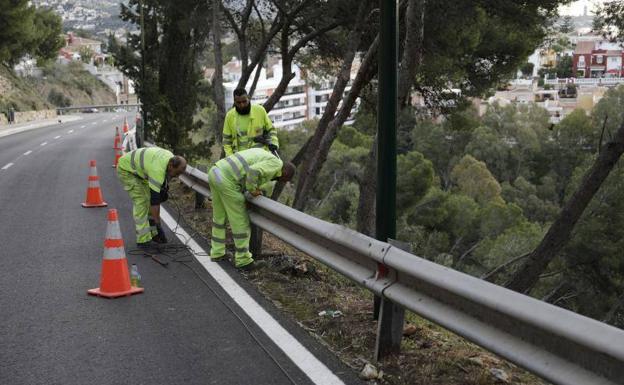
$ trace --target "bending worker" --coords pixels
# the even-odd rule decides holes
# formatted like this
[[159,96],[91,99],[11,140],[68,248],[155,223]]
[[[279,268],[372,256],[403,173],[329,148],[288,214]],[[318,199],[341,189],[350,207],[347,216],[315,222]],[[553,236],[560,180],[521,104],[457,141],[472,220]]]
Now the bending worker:
[[277,157],[261,148],[254,148],[238,152],[218,161],[210,170],[208,174],[208,180],[212,197],[212,208],[213,216],[210,260],[217,261],[225,258],[226,219],[230,224],[235,247],[235,267],[247,270],[257,267],[249,250],[250,233],[250,224],[246,206],[245,191],[254,196],[261,195],[260,186],[271,180],[290,181],[296,169],[292,163],[284,163]]
[[173,155],[170,151],[157,147],[141,148],[127,153],[118,160],[117,174],[119,179],[133,201],[133,216],[135,221],[137,245],[141,247],[150,247],[154,243],[166,243],[167,239],[161,226],[160,215],[160,204],[168,199],[168,179],[179,176],[185,171],[187,163],[183,157]]
[[234,153],[251,148],[263,148],[272,152],[279,148],[279,143],[276,131],[265,109],[261,105],[251,104],[249,97],[244,87],[233,90],[234,106],[227,113],[224,121],[223,132],[223,148],[226,156],[230,156]]

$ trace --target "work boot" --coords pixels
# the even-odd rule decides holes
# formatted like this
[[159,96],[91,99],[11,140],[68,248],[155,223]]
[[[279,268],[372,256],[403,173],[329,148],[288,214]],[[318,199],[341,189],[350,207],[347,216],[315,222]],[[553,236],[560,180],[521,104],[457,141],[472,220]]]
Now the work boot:
[[268,266],[267,262],[263,260],[258,260],[260,261],[253,261],[249,264],[237,268],[240,270],[248,272],[251,271],[258,270],[264,268]]
[[152,241],[159,244],[164,244],[168,243],[168,240],[164,234],[159,232],[156,236],[153,236]]
[[233,255],[231,252],[227,251],[226,251],[224,255],[216,257],[210,256],[212,262],[218,262],[232,260],[234,256]]

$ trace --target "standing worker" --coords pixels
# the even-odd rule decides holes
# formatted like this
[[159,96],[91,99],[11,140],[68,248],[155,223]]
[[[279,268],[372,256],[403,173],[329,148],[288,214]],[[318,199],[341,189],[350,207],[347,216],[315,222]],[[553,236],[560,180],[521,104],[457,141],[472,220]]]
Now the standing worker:
[[223,131],[223,148],[226,156],[251,148],[261,148],[273,152],[279,148],[279,142],[276,131],[265,109],[261,105],[251,104],[249,97],[244,87],[233,90],[234,103],[234,107],[227,112],[224,122]]
[[235,267],[250,270],[258,267],[249,251],[250,233],[251,235],[249,218],[246,208],[246,199],[244,193],[247,192],[255,197],[261,195],[260,186],[272,180],[287,182],[294,176],[295,168],[291,162],[284,163],[277,157],[261,148],[254,148],[238,152],[218,161],[210,170],[208,174],[208,180],[212,197],[212,208],[213,216],[210,260],[217,261],[225,258],[226,219],[230,224],[235,247]]
[[133,216],[135,221],[137,245],[141,247],[149,247],[155,243],[167,243],[167,239],[161,227],[160,214],[160,204],[168,199],[168,180],[181,174],[185,171],[187,163],[183,157],[173,155],[170,151],[157,147],[141,148],[127,153],[118,160],[117,174],[119,179],[133,201]]

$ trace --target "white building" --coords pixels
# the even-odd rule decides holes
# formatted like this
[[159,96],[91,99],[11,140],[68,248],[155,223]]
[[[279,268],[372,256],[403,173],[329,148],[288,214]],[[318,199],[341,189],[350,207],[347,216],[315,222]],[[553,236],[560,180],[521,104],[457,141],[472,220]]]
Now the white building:
[[[293,64],[292,68],[295,76],[290,82],[286,91],[277,103],[269,113],[270,118],[276,127],[289,130],[296,127],[305,120],[319,118],[324,113],[326,104],[332,92],[333,79],[324,80],[318,79],[314,83],[321,86],[313,86],[309,80],[311,74],[305,74],[297,64]],[[282,78],[282,65],[281,60],[268,66],[268,70],[262,67],[259,77],[258,82],[252,97],[252,103],[263,104],[273,93]],[[241,76],[242,66],[241,61],[235,58],[224,65],[223,70],[226,109],[233,105],[233,92]],[[353,124],[353,112],[348,120],[344,124]],[[254,78],[255,71],[250,77],[249,85]],[[356,69],[352,74],[352,78],[355,73]],[[350,90],[350,85],[346,90]]]
[[[275,127],[287,129],[293,129],[307,118],[307,108],[306,85],[302,78],[300,69],[297,65],[293,65],[293,71],[296,77],[291,80],[286,91],[279,101],[268,114]],[[252,103],[257,104],[263,104],[271,95],[277,87],[282,77],[281,61],[270,66],[268,71],[264,68],[261,69],[257,85],[252,97]],[[224,66],[223,70],[226,108],[233,106],[233,92],[236,87],[241,75],[242,66],[241,61],[235,58]],[[250,84],[255,76],[255,70],[250,77]]]

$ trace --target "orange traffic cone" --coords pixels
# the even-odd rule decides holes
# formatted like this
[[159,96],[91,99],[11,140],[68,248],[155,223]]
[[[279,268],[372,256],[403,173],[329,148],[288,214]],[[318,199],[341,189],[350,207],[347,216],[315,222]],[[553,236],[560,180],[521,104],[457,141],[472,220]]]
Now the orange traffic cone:
[[114,162],[112,166],[114,168],[116,168],[117,167],[119,158],[122,156],[122,149],[120,146],[119,148],[115,148],[115,153]]
[[124,296],[129,296],[133,294],[142,293],[145,289],[137,287],[132,287],[130,281],[130,276],[118,219],[117,209],[109,209],[106,236],[104,243],[104,250],[100,281],[100,287],[88,290],[88,294],[109,298],[114,298]]
[[114,144],[113,149],[116,149],[120,147],[122,142],[121,136],[119,132],[119,127],[115,127],[116,131],[116,133],[114,139]]
[[129,130],[128,121],[127,123],[127,119],[128,118],[124,117],[123,129],[123,133],[126,134]]
[[103,207],[107,206],[107,203],[103,201],[103,198],[99,182],[99,178],[97,174],[96,161],[91,159],[90,164],[90,174],[88,178],[88,186],[86,196],[86,201],[81,205],[86,208],[99,207]]

